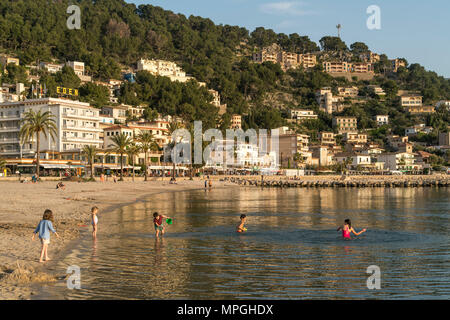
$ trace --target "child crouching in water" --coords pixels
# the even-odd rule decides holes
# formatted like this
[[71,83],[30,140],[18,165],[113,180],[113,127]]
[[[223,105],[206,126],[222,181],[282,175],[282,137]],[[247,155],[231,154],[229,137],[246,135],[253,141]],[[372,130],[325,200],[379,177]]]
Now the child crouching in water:
[[240,222],[238,226],[237,227],[237,231],[238,233],[242,233],[247,231],[247,228],[245,228],[246,216],[247,215],[243,214],[240,217]]
[[39,262],[41,263],[44,262],[44,256],[46,261],[52,260],[48,256],[48,246],[50,243],[50,231],[54,233],[59,239],[59,236],[53,226],[53,214],[51,210],[47,209],[44,213],[43,218],[39,223],[32,236],[32,241],[34,241],[36,233],[39,233],[39,237],[41,241],[42,245],[41,253]]
[[163,236],[165,232],[165,228],[163,224],[163,219],[169,219],[171,218],[163,215],[161,215],[157,212],[154,212],[153,217],[154,215],[154,225],[156,233],[156,237],[160,237],[159,236],[160,231]]
[[358,233],[357,233],[351,225],[351,223],[350,219],[346,219],[343,226],[341,226],[336,230],[338,231],[342,230],[343,238],[346,239],[351,239],[351,233],[352,231],[354,235],[358,236],[363,233],[366,232],[366,229],[364,229]]

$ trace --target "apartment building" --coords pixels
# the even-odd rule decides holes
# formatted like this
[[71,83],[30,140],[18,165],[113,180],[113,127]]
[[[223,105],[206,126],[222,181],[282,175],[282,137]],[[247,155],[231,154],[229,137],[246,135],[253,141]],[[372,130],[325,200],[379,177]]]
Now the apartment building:
[[337,62],[325,61],[327,62],[323,62],[323,68],[325,72],[332,73],[341,73],[350,72],[352,71],[352,67],[351,63],[343,62],[339,61]]
[[400,145],[408,142],[409,140],[408,136],[389,135],[385,138],[387,138],[388,144],[392,147],[396,149],[398,149]]
[[358,87],[354,86],[350,87],[338,87],[338,95],[342,97],[349,97],[353,98],[358,96],[359,91]]
[[257,52],[253,54],[253,61],[259,63],[270,62],[274,63],[278,63],[279,61],[279,53],[281,52],[281,48],[276,44],[271,44],[273,45],[264,48]]
[[290,133],[288,134],[284,134],[279,136],[279,142],[280,162],[282,166],[287,167],[290,163],[292,167],[296,159],[294,159],[297,153],[303,158],[303,162],[306,163],[310,162],[312,157],[312,153],[309,149],[309,136],[301,134]]
[[402,95],[400,98],[400,102],[402,107],[418,106],[422,106],[422,101],[423,97],[419,95]]
[[115,123],[125,123],[127,119],[127,115],[128,107],[130,106],[123,105],[120,105],[116,106],[106,106],[102,107],[101,112],[102,116],[108,116],[113,118]]
[[376,120],[377,126],[381,126],[389,124],[389,116],[387,115],[376,115]]
[[380,61],[380,55],[369,51],[370,52],[360,54],[360,56],[359,56],[362,61],[368,63],[375,63],[379,61]]
[[233,114],[231,118],[231,129],[242,129],[242,119],[241,115]]
[[367,134],[365,134],[354,132],[345,132],[343,135],[343,141],[347,143],[352,143],[363,144],[367,143],[368,139],[368,138]]
[[291,110],[290,111],[290,118],[295,120],[299,122],[302,122],[308,120],[314,120],[318,118],[318,115],[314,114],[314,112],[313,110],[293,109]]
[[338,163],[345,163],[351,167],[352,169],[356,169],[359,167],[368,168],[372,168],[372,157],[369,155],[362,154],[346,153],[340,153],[335,155],[335,161]]
[[299,55],[295,53],[281,51],[281,52],[278,53],[278,61],[281,65],[284,70],[297,68],[300,65],[299,60]]
[[54,140],[41,134],[40,141],[40,151],[50,150],[56,152],[61,152],[73,150],[80,150],[86,145],[93,145],[100,147],[102,142],[99,137],[102,130],[99,128],[99,113],[98,109],[92,107],[87,103],[63,99],[47,98],[31,99],[23,101],[4,103],[0,104],[0,156],[7,158],[35,157],[35,153],[36,141],[32,140],[22,145],[19,139],[19,133],[21,126],[20,122],[25,112],[30,109],[37,111],[41,110],[42,112],[49,111],[54,115],[54,119],[57,126],[57,134]]
[[351,72],[358,73],[366,73],[373,72],[373,68],[372,64],[368,63],[360,63],[356,62],[351,64]]
[[[169,122],[161,118],[159,118],[151,122],[142,121],[144,122],[135,121],[137,122],[131,122],[127,125],[115,125],[104,129],[104,143],[103,147],[106,149],[110,149],[114,144],[112,139],[115,135],[124,134],[128,136],[137,143],[139,143],[136,139],[142,132],[147,131],[151,133],[159,147],[162,148],[168,144],[171,138],[168,133]],[[157,158],[158,160],[153,162],[159,162],[159,158],[164,154],[160,151],[151,150],[147,156],[150,158]],[[142,153],[136,157],[136,163],[144,164],[145,154]]]
[[340,112],[342,111],[344,107],[343,105],[344,97],[340,96],[334,96],[330,87],[325,87],[316,92],[316,100],[321,110],[329,114],[331,114],[334,112]]
[[286,52],[281,49],[281,47],[276,44],[272,45],[264,48],[257,52],[253,54],[253,61],[259,63],[267,62],[278,63],[280,64],[283,70],[294,69],[302,66],[306,69],[312,68],[317,65],[317,57],[313,54],[299,54],[290,52]]
[[408,136],[414,136],[418,134],[419,133],[423,133],[428,134],[432,132],[433,131],[433,127],[427,127],[424,123],[420,124],[405,128],[405,135]]
[[323,68],[325,72],[332,73],[368,73],[373,72],[373,68],[372,64],[368,63],[361,62],[351,63],[343,61],[326,61],[324,62],[323,63]]
[[64,66],[64,64],[58,64],[46,62],[41,62],[39,65],[40,69],[43,69],[49,72],[50,73],[54,73],[61,72]]
[[397,72],[400,67],[406,67],[406,65],[404,61],[399,59],[392,59],[394,60],[390,60],[391,64],[391,69],[393,72]]
[[314,68],[317,64],[317,59],[316,55],[312,54],[299,54],[298,57],[298,63],[303,66],[303,68],[307,69]]
[[384,163],[384,169],[393,171],[400,170],[405,170],[409,171],[414,170],[421,170],[422,166],[416,163],[415,155],[413,153],[401,152],[397,152],[395,153],[384,153],[377,156],[377,160]]
[[156,76],[164,76],[169,77],[173,81],[186,82],[194,78],[186,75],[186,73],[176,63],[168,61],[162,60],[152,60],[140,59],[137,63],[137,70],[141,71],[145,70]]
[[0,55],[0,64],[4,67],[8,66],[6,65],[13,64],[19,66],[20,59],[12,57],[6,55],[2,55],[1,57]]
[[406,111],[411,114],[428,114],[435,113],[436,111],[434,106],[428,106],[419,105],[415,106],[408,106],[406,107]]
[[317,145],[313,146],[311,146],[310,149],[312,153],[312,158],[311,160],[312,164],[316,165],[320,167],[329,166],[333,164],[334,163],[334,159],[333,152],[330,151],[327,146]]
[[0,103],[8,102],[12,102],[19,101],[22,93],[25,91],[25,87],[23,83],[17,83],[14,85],[10,84],[6,84],[4,83],[0,88]]
[[372,90],[373,90],[374,94],[375,94],[381,97],[385,96],[386,94],[382,88],[376,85],[369,85],[366,87]]
[[336,140],[335,135],[333,132],[320,132],[319,135],[319,139],[321,143],[321,145],[334,145],[336,144]]
[[83,76],[85,73],[85,66],[84,62],[72,61],[70,61],[66,63],[66,65],[73,69],[75,74],[78,76]]
[[357,132],[357,118],[355,117],[334,117],[332,120],[333,128],[337,128],[339,134],[343,134],[349,132],[349,133],[353,132]]

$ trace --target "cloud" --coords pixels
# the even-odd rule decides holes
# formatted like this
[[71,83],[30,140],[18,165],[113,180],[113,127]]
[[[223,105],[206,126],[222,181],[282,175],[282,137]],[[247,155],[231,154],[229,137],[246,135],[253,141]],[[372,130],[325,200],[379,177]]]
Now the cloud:
[[260,11],[267,14],[282,15],[299,16],[310,15],[315,13],[304,9],[306,3],[298,1],[284,1],[282,2],[275,2],[263,4],[259,7]]

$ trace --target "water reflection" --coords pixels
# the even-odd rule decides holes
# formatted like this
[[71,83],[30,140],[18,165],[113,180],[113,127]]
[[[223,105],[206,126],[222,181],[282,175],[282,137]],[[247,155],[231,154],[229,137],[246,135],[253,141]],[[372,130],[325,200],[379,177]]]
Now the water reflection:
[[[95,243],[87,236],[60,264],[60,269],[77,263],[82,269],[82,290],[68,291],[62,283],[46,288],[36,298],[103,299],[113,298],[126,299],[250,299],[258,298],[291,299],[311,298],[315,299],[378,298],[449,298],[449,284],[448,189],[284,189],[238,189],[172,193],[154,196],[150,199],[102,216],[102,228]],[[152,214],[154,210],[174,218],[174,225],[168,226],[166,236],[155,240]],[[350,218],[357,229],[368,228],[367,233],[351,241],[344,241],[336,229],[346,218]],[[376,292],[368,290],[366,285],[368,265],[378,265],[382,271],[382,290]],[[235,227],[242,212],[248,215],[248,234],[236,234]]]

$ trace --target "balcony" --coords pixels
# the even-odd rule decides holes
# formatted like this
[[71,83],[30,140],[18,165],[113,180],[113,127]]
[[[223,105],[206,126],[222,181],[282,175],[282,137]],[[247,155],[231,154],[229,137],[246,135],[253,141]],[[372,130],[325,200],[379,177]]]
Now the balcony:
[[84,131],[100,132],[104,131],[101,129],[96,127],[86,126],[81,126],[69,124],[65,124],[64,126],[63,124],[63,129],[73,130]]
[[0,127],[0,132],[16,132],[20,131],[20,129],[16,127]]
[[94,143],[103,144],[103,141],[98,139],[91,138],[75,137],[63,137],[63,142],[72,142],[89,143]]
[[99,118],[99,116],[94,114],[81,114],[70,112],[72,113],[64,112],[62,114],[63,117],[71,118],[88,119],[93,119],[98,120]]
[[20,143],[20,142],[19,138],[0,138],[0,144],[5,144],[16,143]]

